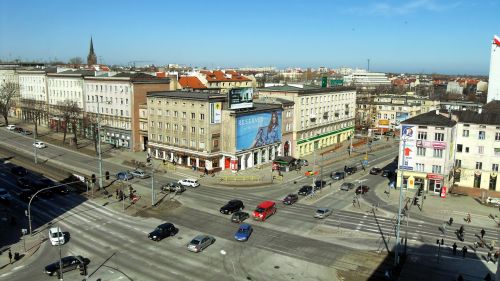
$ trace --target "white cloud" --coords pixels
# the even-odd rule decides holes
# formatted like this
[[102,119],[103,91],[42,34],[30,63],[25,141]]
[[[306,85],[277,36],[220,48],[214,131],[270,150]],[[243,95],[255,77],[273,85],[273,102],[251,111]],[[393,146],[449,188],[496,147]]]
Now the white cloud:
[[456,7],[460,5],[460,2],[455,2],[444,3],[444,1],[438,2],[434,0],[412,0],[408,1],[402,1],[397,3],[381,2],[374,3],[364,7],[359,6],[350,8],[345,11],[349,13],[368,15],[403,15],[415,13],[421,11],[435,12],[439,12],[451,9]]

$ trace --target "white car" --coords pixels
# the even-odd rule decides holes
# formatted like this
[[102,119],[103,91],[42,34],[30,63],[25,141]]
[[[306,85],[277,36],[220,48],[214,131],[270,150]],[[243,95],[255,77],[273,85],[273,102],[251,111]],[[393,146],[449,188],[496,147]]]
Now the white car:
[[62,232],[60,227],[53,227],[49,229],[49,239],[50,241],[53,246],[59,245],[63,245],[65,242],[65,240],[64,233]]
[[332,214],[332,210],[331,210],[327,208],[318,208],[314,216],[316,218],[322,219],[327,217],[328,216]]
[[16,126],[11,124],[12,125],[8,125],[6,128],[9,130],[14,130]]
[[200,185],[196,179],[182,179],[184,180],[179,180],[178,182],[180,185],[194,187],[198,187]]
[[36,142],[32,145],[35,147],[39,149],[45,148],[47,147],[45,143],[43,142],[37,141],[39,142]]

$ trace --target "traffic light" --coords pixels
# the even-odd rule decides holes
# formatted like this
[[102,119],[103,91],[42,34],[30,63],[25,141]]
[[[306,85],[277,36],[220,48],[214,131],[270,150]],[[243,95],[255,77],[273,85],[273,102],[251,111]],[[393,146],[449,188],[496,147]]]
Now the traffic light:
[[108,180],[110,179],[110,175],[109,171],[106,171],[105,174],[105,179]]
[[418,205],[419,198],[415,197],[413,201],[413,205]]
[[91,176],[91,182],[95,184],[96,182],[96,176],[97,175],[93,174]]

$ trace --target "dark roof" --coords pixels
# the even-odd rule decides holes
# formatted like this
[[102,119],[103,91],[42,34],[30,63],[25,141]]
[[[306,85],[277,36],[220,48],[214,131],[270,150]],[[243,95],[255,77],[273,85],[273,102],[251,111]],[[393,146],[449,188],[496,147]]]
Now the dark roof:
[[74,76],[78,75],[85,76],[95,76],[95,74],[96,72],[92,70],[67,70],[58,73],[54,73],[54,75],[61,75],[61,76],[69,74],[70,75],[74,75]]
[[483,112],[489,112],[496,113],[500,113],[500,101],[496,100],[492,100],[494,101],[491,101],[485,105],[483,107]]
[[402,122],[404,124],[423,125],[438,126],[453,127],[457,122],[453,120],[446,116],[444,116],[440,114],[436,114],[436,111],[431,111],[426,113],[425,113],[408,119]]
[[129,72],[122,72],[112,76],[115,77],[124,77],[140,79],[152,79],[156,78],[155,76],[140,72],[133,73]]
[[161,91],[157,92],[149,92],[147,93],[147,97],[163,98],[172,98],[192,100],[207,100],[217,98],[224,100],[227,98],[227,95],[218,94],[214,93],[207,92],[191,91]]
[[262,88],[259,88],[258,91],[266,92],[295,92],[299,94],[314,94],[321,93],[336,92],[352,90],[356,90],[356,88],[354,87],[341,86],[329,87],[324,88],[322,87],[311,85],[304,85],[303,88],[289,85],[284,85],[282,86],[274,86]]
[[483,125],[500,125],[500,111],[492,112],[491,111],[485,112],[484,110],[481,114],[475,111],[466,110],[468,111],[453,111],[453,114],[457,116],[460,123],[485,124]]

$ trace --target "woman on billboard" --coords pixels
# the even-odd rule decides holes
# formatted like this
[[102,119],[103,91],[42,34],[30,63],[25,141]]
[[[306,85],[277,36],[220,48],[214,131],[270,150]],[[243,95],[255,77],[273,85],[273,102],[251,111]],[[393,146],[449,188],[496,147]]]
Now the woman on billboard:
[[279,141],[280,139],[279,124],[278,112],[274,111],[273,113],[272,111],[270,122],[268,126],[260,127],[252,144],[252,148],[274,143]]

